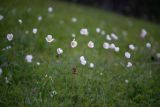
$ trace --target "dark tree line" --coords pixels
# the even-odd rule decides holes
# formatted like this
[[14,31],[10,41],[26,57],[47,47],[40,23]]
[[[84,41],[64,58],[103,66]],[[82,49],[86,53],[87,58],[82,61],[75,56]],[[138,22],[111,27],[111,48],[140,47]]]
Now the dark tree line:
[[160,22],[160,0],[63,0],[65,1],[69,1],[78,3],[88,5],[94,6],[109,10],[118,12],[119,13],[126,15],[137,17],[143,18],[149,20],[156,22]]

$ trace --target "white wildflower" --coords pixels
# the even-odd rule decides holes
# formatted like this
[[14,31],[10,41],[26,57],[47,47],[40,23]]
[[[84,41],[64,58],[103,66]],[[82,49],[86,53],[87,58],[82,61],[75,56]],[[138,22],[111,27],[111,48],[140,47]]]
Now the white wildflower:
[[88,34],[88,29],[84,28],[83,28],[80,30],[80,34],[86,36],[88,36],[89,32]]
[[75,38],[76,36],[76,34],[72,33],[72,37]]
[[54,41],[54,37],[53,39],[52,35],[47,35],[47,37],[45,38],[47,42],[51,42]]
[[110,45],[110,44],[106,42],[104,43],[103,44],[103,48],[105,49],[109,49]]
[[7,37],[8,41],[12,41],[13,37],[13,36],[12,32],[11,34],[7,34]]
[[77,18],[76,17],[72,17],[72,21],[73,23],[77,22]]
[[141,38],[145,38],[147,34],[147,31],[144,29],[142,29],[140,34]]
[[81,56],[80,59],[80,61],[85,60],[84,56]]
[[118,38],[116,34],[112,33],[111,34],[111,38],[115,40],[118,40]]
[[31,63],[33,58],[33,56],[29,54],[28,56],[27,54],[25,58],[28,63]]
[[116,47],[114,48],[115,52],[119,52],[120,48],[118,47]]
[[125,83],[128,84],[129,82],[129,80],[125,80]]
[[100,75],[102,76],[103,74],[101,71]]
[[52,7],[48,7],[48,12],[50,12],[50,14],[53,10],[53,8]]
[[9,81],[8,77],[6,77],[4,78],[6,83],[7,83],[8,85]]
[[132,67],[132,63],[130,62],[128,62],[126,67],[128,68]]
[[96,28],[96,32],[99,33],[100,33],[101,29],[100,28]]
[[25,30],[25,34],[29,34],[29,31],[27,30]]
[[42,20],[42,16],[38,16],[38,21],[41,21]]
[[109,47],[110,49],[114,49],[116,47],[114,43],[111,43]]
[[40,62],[35,63],[39,66],[40,64]]
[[71,41],[71,47],[73,48],[77,47],[77,41],[74,39],[75,40]]
[[23,23],[22,19],[18,19],[19,24],[22,24]]
[[32,32],[34,33],[32,34],[36,34],[38,30],[37,28],[33,28]]
[[160,58],[160,53],[158,53],[156,54],[157,58]]
[[94,63],[90,63],[90,68],[94,68]]
[[149,48],[151,48],[151,43],[146,43],[146,47]]
[[81,56],[80,58],[80,62],[82,65],[86,65],[87,61],[85,60],[84,56]]
[[94,43],[91,41],[88,42],[88,47],[90,48],[94,48]]
[[11,46],[10,45],[6,47],[6,50],[11,49]]
[[135,46],[132,44],[130,44],[129,47],[131,50],[135,50]]
[[113,39],[109,36],[111,35],[106,35],[106,39],[110,41]]
[[3,20],[4,16],[0,14],[0,21]]
[[131,54],[129,52],[125,52],[125,57],[129,59],[130,57],[131,59]]
[[0,77],[3,72],[2,68],[0,68]]
[[80,61],[82,65],[86,65],[87,61],[85,60],[81,60],[83,61]]
[[102,30],[101,33],[101,35],[105,35],[106,34],[105,31]]
[[53,99],[53,96],[57,95],[57,93],[54,89],[50,94],[50,95]]
[[63,50],[60,48],[57,49],[57,54],[59,54],[59,55],[63,53]]

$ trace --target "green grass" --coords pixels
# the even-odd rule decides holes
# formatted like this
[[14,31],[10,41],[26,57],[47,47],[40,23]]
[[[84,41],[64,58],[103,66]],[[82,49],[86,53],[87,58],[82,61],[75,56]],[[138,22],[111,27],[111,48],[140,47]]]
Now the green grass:
[[[160,62],[157,58],[152,61],[150,56],[156,56],[156,52],[160,52],[160,26],[149,22],[132,18],[128,18],[106,11],[74,4],[55,1],[43,0],[1,0],[0,7],[0,13],[5,17],[0,23],[0,67],[4,70],[0,78],[0,107],[7,107],[13,106],[18,107],[26,107],[30,106],[34,107],[38,106],[43,107],[60,107],[58,106],[66,107],[107,107],[158,107],[160,104]],[[119,39],[118,41],[113,41],[116,45],[120,47],[120,52],[116,53],[111,50],[107,50],[103,49],[102,44],[106,41],[105,37],[95,31],[98,26],[108,34],[113,32],[118,35]],[[79,59],[83,54],[88,62],[92,62],[96,65],[93,69],[89,68],[89,63],[85,66],[81,66]],[[79,45],[74,49],[70,48],[70,43],[73,39],[71,35],[72,33],[76,33],[76,39]],[[139,36],[142,27],[146,29],[148,33],[147,37],[143,41]],[[85,27],[89,29],[89,36],[85,37],[80,35],[79,30]],[[48,34],[52,34],[57,41],[53,43],[47,43],[45,38]],[[33,63],[27,63],[24,57],[28,54],[33,54]],[[13,33],[14,37],[12,42],[7,42],[6,35],[9,33]],[[91,39],[95,44],[95,49],[88,49],[87,44]],[[138,47],[136,51],[132,51],[127,48],[130,43],[134,44]],[[124,56],[124,51],[129,51],[132,55],[131,59],[127,60]],[[60,47],[65,52],[59,57],[57,57],[56,49]],[[125,66],[128,61],[130,61],[134,64],[132,68],[126,68]],[[53,6],[53,12],[49,14],[47,10],[49,6]],[[151,49],[146,48],[145,45],[149,41],[152,45]],[[71,17],[75,17],[79,20],[75,23],[71,22]],[[1,50],[10,44],[12,48],[5,51]],[[34,27],[38,28],[37,34],[33,34],[32,30]],[[40,14],[43,18],[41,22],[36,19]],[[76,66],[77,74],[72,74],[74,66],[75,68]],[[22,19],[23,23],[19,24],[17,19]],[[9,83],[6,84],[5,77],[9,78]],[[123,36],[123,32],[128,32],[127,36]],[[35,65],[38,61],[42,64],[39,66]],[[51,91],[56,91],[56,94],[51,95]],[[125,80],[129,80],[129,84],[125,84]],[[25,34],[26,29],[29,33]],[[29,7],[31,11],[27,12]]]

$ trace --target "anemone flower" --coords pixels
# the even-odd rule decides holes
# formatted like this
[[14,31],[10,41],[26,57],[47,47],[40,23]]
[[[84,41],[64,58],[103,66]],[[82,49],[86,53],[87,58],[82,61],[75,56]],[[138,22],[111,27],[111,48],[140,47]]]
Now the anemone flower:
[[60,48],[57,49],[57,54],[59,55],[63,53],[63,50]]
[[28,63],[31,63],[33,58],[33,56],[29,54],[28,55],[27,54],[25,58]]
[[76,40],[74,38],[71,42],[71,47],[73,48],[77,47],[77,43],[78,44]]
[[45,38],[47,42],[53,42],[54,41],[54,37],[53,39],[52,35],[47,35],[46,38]]
[[88,42],[88,47],[90,48],[94,48],[94,43],[91,41]]
[[131,58],[131,54],[129,52],[125,52],[125,56],[127,59]]
[[89,33],[87,28],[83,28],[80,30],[80,34],[86,36],[88,36]]
[[7,37],[8,41],[12,41],[13,37],[13,36],[12,32],[11,34],[7,34]]

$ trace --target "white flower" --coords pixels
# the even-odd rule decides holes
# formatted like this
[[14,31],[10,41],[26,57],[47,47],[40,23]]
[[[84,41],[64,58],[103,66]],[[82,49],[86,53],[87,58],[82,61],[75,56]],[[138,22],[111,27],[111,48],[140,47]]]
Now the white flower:
[[86,65],[87,61],[85,60],[84,56],[81,56],[80,58],[80,62],[82,65]]
[[11,46],[10,45],[6,47],[6,50],[11,49]]
[[105,31],[101,31],[101,35],[105,35],[106,34]]
[[125,80],[125,84],[126,82],[128,85],[129,81],[130,80]]
[[40,62],[35,63],[39,66],[40,64]]
[[114,43],[111,43],[109,47],[110,49],[114,49],[116,47]]
[[151,48],[151,43],[146,43],[146,47],[149,48]]
[[3,20],[4,16],[3,17],[0,13],[0,21]]
[[32,34],[36,34],[38,30],[37,28],[33,28],[32,32],[34,33]]
[[127,63],[127,68],[128,68],[132,67],[132,63],[130,62]]
[[53,39],[52,35],[47,35],[47,37],[45,38],[47,42],[51,42],[54,41],[54,37]]
[[7,34],[7,37],[8,41],[12,41],[13,37],[13,36],[12,32],[11,34]]
[[91,41],[88,42],[88,47],[90,48],[94,48],[94,43]]
[[22,24],[23,23],[22,19],[18,19],[19,24]]
[[53,10],[53,8],[52,7],[48,7],[48,12],[50,12],[50,14]]
[[96,32],[99,33],[100,33],[101,29],[100,28],[96,28]]
[[38,16],[38,21],[41,21],[42,20],[42,16]]
[[89,32],[88,34],[88,29],[84,28],[83,28],[80,30],[80,34],[86,36],[88,36]]
[[80,61],[82,65],[86,65],[87,61],[85,60],[81,60],[83,61]]
[[3,51],[13,48],[10,46],[11,45],[7,46],[1,50]]
[[102,76],[103,74],[101,71],[100,75]]
[[75,38],[76,36],[76,34],[72,33],[72,37]]
[[2,68],[0,68],[0,77],[3,72]]
[[109,43],[105,42],[103,45],[104,50],[105,49],[109,49],[110,45]]
[[84,56],[81,56],[80,59],[80,61],[85,60]]
[[71,41],[71,47],[74,48],[77,46],[77,41],[74,39],[75,40]]
[[125,57],[129,59],[130,57],[131,59],[131,54],[129,52],[125,52]]
[[33,58],[33,56],[29,54],[28,56],[27,54],[25,58],[28,63],[31,63]]
[[111,38],[115,40],[118,40],[118,38],[116,34],[112,33],[111,34]]
[[59,54],[59,55],[63,53],[63,50],[60,48],[57,49],[57,54]]
[[76,17],[72,17],[72,21],[73,23],[77,22],[77,18]]
[[135,46],[132,44],[130,44],[129,47],[131,50],[135,50]]
[[4,78],[6,83],[7,83],[8,85],[9,81],[8,77],[6,77]]
[[54,89],[50,94],[50,95],[53,99],[53,96],[57,95],[57,93]]
[[90,63],[90,68],[94,68],[94,64],[92,63]]
[[120,48],[118,47],[116,47],[114,48],[115,52],[119,52]]
[[160,58],[160,53],[158,53],[156,54],[157,58]]
[[147,31],[144,29],[142,29],[141,32],[140,36],[142,37],[140,38],[145,38],[147,34]]
[[106,35],[106,39],[110,41],[112,40],[110,36],[111,35]]
[[57,93],[55,90],[51,92],[54,94],[55,96]]
[[29,34],[29,31],[27,30],[25,30],[25,34]]

